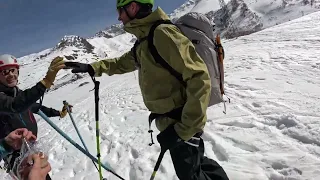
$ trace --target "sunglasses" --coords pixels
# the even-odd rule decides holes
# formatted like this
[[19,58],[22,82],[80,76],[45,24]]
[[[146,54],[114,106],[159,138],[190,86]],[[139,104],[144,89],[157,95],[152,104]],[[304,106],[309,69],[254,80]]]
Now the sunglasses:
[[6,69],[1,71],[0,72],[2,76],[6,76],[10,74],[10,72],[13,74],[18,74],[18,69],[14,68],[10,69]]
[[117,8],[118,15],[121,15],[123,13],[124,9],[124,7],[119,7],[121,8]]
[[125,10],[127,8],[132,4],[130,3],[126,5],[121,7],[117,8],[118,14],[121,15]]

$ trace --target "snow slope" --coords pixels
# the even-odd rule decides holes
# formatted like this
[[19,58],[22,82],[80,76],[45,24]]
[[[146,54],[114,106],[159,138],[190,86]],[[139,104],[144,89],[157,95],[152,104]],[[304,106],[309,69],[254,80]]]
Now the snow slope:
[[243,0],[253,12],[256,12],[261,18],[262,16],[262,23],[264,24],[264,28],[265,28],[278,24],[289,21],[291,20],[319,10],[320,8],[320,1],[318,0],[314,0],[314,2],[311,7],[311,1],[309,0],[275,0],[271,1],[261,0]]
[[199,12],[206,13],[210,11],[215,11],[221,8],[219,4],[219,0],[200,0],[202,1],[198,2],[196,6],[192,8],[191,12]]
[[[170,15],[171,18],[177,18],[188,12],[197,12],[206,13],[210,11],[215,11],[219,9],[220,9],[219,0],[188,0],[178,8],[173,11]],[[225,2],[230,1],[228,0]]]
[[[208,112],[208,120],[203,137],[207,156],[219,162],[232,180],[320,180],[320,173],[319,169],[320,159],[320,60],[320,13],[314,13],[298,19],[237,39],[224,42],[226,57],[225,64],[226,70],[226,90],[231,99],[226,116],[222,112],[222,106],[209,107]],[[148,179],[151,174],[160,150],[158,143],[149,148],[148,144],[150,140],[147,120],[148,112],[143,103],[135,73],[129,73],[124,75],[106,76],[97,79],[101,82],[100,93],[100,120],[102,161],[110,163],[114,170],[126,179],[134,180]],[[98,179],[98,175],[91,161],[66,141],[46,123],[38,117],[40,129],[38,139],[49,155],[49,159],[52,166],[51,177],[61,180],[65,179],[84,180]],[[61,108],[63,99],[74,105],[74,117],[89,149],[92,154],[96,155],[94,109],[93,85],[88,76],[84,76],[45,94],[44,104],[56,108]],[[49,59],[37,64],[27,64],[21,68],[22,78],[25,82],[22,87],[30,86],[44,76],[48,61],[51,57],[45,57]],[[164,158],[156,179],[177,180],[168,152]],[[64,119],[52,118],[55,123],[81,145],[69,117]],[[106,42],[115,47],[118,41],[129,42],[130,37],[124,34]],[[64,71],[59,73],[57,85],[66,81],[65,77],[71,77],[70,72]],[[129,44],[120,47],[122,52],[110,54],[109,58],[118,56],[130,48]],[[104,176],[111,180],[118,179],[104,170]],[[155,134],[159,132],[153,127]],[[2,173],[1,178],[6,179]]]

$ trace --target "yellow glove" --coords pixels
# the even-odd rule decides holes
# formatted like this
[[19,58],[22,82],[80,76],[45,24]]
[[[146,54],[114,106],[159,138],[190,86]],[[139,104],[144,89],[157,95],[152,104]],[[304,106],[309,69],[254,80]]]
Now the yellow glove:
[[65,66],[63,59],[64,58],[57,56],[59,57],[54,58],[51,63],[48,69],[47,73],[45,77],[41,82],[47,89],[51,87],[52,86],[54,81],[55,81],[56,76],[59,70],[63,69]]
[[64,105],[62,109],[62,111],[60,111],[60,117],[63,118],[68,114],[67,108],[68,106],[71,113],[72,111],[72,107],[74,106],[67,104],[69,105]]

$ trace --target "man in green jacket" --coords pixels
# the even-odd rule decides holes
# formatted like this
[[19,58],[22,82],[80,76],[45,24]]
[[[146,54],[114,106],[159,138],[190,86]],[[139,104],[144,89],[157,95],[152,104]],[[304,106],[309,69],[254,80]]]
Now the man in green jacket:
[[162,24],[155,28],[153,42],[160,56],[174,69],[181,74],[186,85],[182,85],[178,79],[154,60],[148,48],[148,42],[143,40],[147,36],[152,25],[159,20],[170,20],[160,7],[153,12],[151,11],[154,4],[154,0],[117,0],[117,7],[119,15],[119,20],[123,22],[125,31],[135,35],[140,42],[137,47],[117,58],[98,61],[91,64],[73,63],[73,73],[84,73],[88,72],[91,76],[100,76],[104,73],[109,75],[122,74],[134,71],[139,69],[139,83],[145,105],[152,113],[153,118],[149,120],[155,119],[156,125],[161,132],[157,137],[163,151],[170,150],[171,157],[178,177],[184,180],[227,180],[228,178],[222,167],[216,162],[204,156],[204,144],[201,135],[207,119],[206,112],[209,101],[211,85],[208,71],[204,62],[197,53],[192,43],[188,38],[184,36],[176,26],[167,24]]

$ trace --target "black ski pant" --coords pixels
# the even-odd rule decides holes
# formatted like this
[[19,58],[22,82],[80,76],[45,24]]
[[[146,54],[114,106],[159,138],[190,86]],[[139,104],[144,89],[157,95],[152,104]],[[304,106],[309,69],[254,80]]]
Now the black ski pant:
[[204,145],[203,140],[200,136],[196,135],[191,139],[187,142],[182,143],[174,148],[170,149],[171,156],[177,176],[181,180],[229,180],[228,176],[220,165],[215,161],[204,156]]

